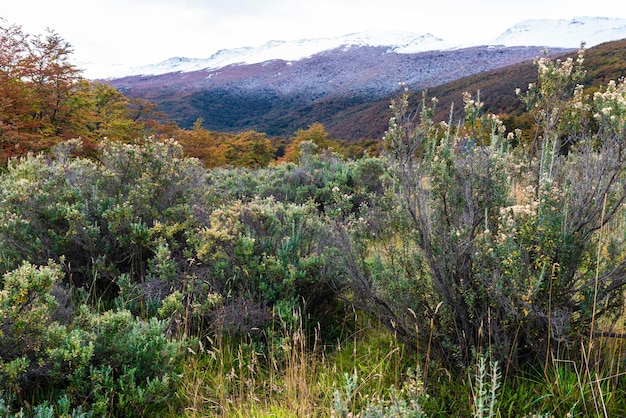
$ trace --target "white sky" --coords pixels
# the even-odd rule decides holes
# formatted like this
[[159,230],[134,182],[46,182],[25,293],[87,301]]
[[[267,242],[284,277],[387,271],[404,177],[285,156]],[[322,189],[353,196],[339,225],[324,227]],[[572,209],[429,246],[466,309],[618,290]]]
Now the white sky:
[[248,46],[259,46],[270,40],[291,40],[310,38],[339,36],[355,32],[376,29],[402,30],[418,33],[430,33],[454,44],[488,41],[496,37],[511,26],[523,20],[536,18],[569,19],[578,16],[593,16],[626,18],[626,2],[613,0],[490,0],[209,0],[3,0],[0,13],[10,24],[20,25],[26,33],[41,34],[49,27],[74,46],[74,58],[82,68],[91,69],[113,65],[134,66],[157,63],[172,57],[207,58],[220,49]]

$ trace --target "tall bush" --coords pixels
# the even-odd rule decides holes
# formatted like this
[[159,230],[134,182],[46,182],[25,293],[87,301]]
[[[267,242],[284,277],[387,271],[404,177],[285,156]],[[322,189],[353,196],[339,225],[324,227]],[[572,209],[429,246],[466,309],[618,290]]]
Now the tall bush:
[[[392,103],[393,116],[386,134],[386,155],[394,178],[388,198],[397,211],[387,213],[387,225],[397,231],[396,242],[390,234],[372,238],[374,244],[361,245],[362,236],[343,237],[346,271],[354,288],[402,339],[412,344],[418,341],[438,352],[442,360],[451,365],[468,366],[476,352],[487,351],[508,368],[543,357],[552,344],[576,348],[580,339],[589,336],[597,319],[620,306],[625,277],[623,221],[626,190],[622,126],[615,126],[624,98],[615,84],[595,95],[595,119],[583,87],[575,84],[582,71],[583,50],[577,60],[552,61],[545,57],[538,60],[539,81],[522,97],[537,120],[535,140],[523,141],[520,132],[508,134],[497,117],[482,113],[480,100],[464,95],[465,120],[457,125],[432,121],[432,106],[424,99],[418,113],[409,112],[407,93]],[[393,298],[397,286],[418,288],[410,298]],[[375,250],[386,241],[386,251]]]

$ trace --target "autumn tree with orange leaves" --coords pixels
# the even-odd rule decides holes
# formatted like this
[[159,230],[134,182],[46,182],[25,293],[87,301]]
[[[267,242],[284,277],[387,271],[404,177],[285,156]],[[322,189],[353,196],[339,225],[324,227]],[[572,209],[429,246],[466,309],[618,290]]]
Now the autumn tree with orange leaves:
[[306,141],[312,141],[319,149],[332,148],[336,145],[330,138],[329,134],[321,123],[314,123],[307,129],[300,129],[296,131],[289,144],[285,149],[285,153],[280,161],[285,162],[290,161],[292,162],[297,161],[300,155],[299,150],[299,144]]
[[139,99],[129,99],[112,87],[105,84],[88,81],[81,76],[81,70],[71,63],[72,46],[57,33],[49,29],[44,35],[32,35],[24,32],[19,25],[11,24],[0,17],[0,166],[4,164],[9,157],[22,155],[29,151],[44,150],[61,140],[79,137],[89,143],[97,142],[105,137],[127,141],[158,133],[162,126],[153,104]]

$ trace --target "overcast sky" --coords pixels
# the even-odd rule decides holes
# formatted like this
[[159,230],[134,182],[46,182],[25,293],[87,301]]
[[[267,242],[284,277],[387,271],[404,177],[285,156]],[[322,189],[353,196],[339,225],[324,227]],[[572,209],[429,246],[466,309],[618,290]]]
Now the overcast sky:
[[452,43],[461,44],[476,41],[488,41],[496,37],[509,27],[523,20],[536,18],[569,19],[578,16],[593,16],[626,18],[626,2],[613,0],[502,0],[498,1],[474,0],[184,0],[4,0],[0,10],[0,17],[4,17],[9,23],[21,25],[26,33],[39,34],[49,27],[74,46],[74,59],[84,67],[120,64],[132,66],[157,63],[174,56],[193,58],[207,58],[220,49],[247,46],[259,46],[270,40],[293,40],[305,38],[330,37],[374,29],[388,29],[432,34]]

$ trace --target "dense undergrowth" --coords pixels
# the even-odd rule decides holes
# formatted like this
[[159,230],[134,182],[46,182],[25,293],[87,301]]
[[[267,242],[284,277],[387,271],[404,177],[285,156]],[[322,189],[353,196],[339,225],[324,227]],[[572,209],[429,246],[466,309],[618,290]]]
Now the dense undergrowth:
[[299,143],[298,160],[264,168],[206,168],[197,160],[185,157],[177,141],[101,142],[92,159],[81,155],[79,139],[60,143],[50,152],[10,160],[0,177],[0,412],[6,416],[481,416],[621,416],[626,412],[623,340],[624,286],[626,282],[624,134],[626,127],[626,84],[612,81],[589,97],[576,82],[583,73],[583,51],[577,59],[554,62],[544,57],[537,61],[539,81],[519,94],[537,123],[533,138],[509,131],[494,115],[482,114],[480,99],[465,95],[464,120],[435,124],[432,119],[434,103],[425,98],[419,110],[409,109],[406,94],[396,100],[381,156],[348,160],[307,140]]

